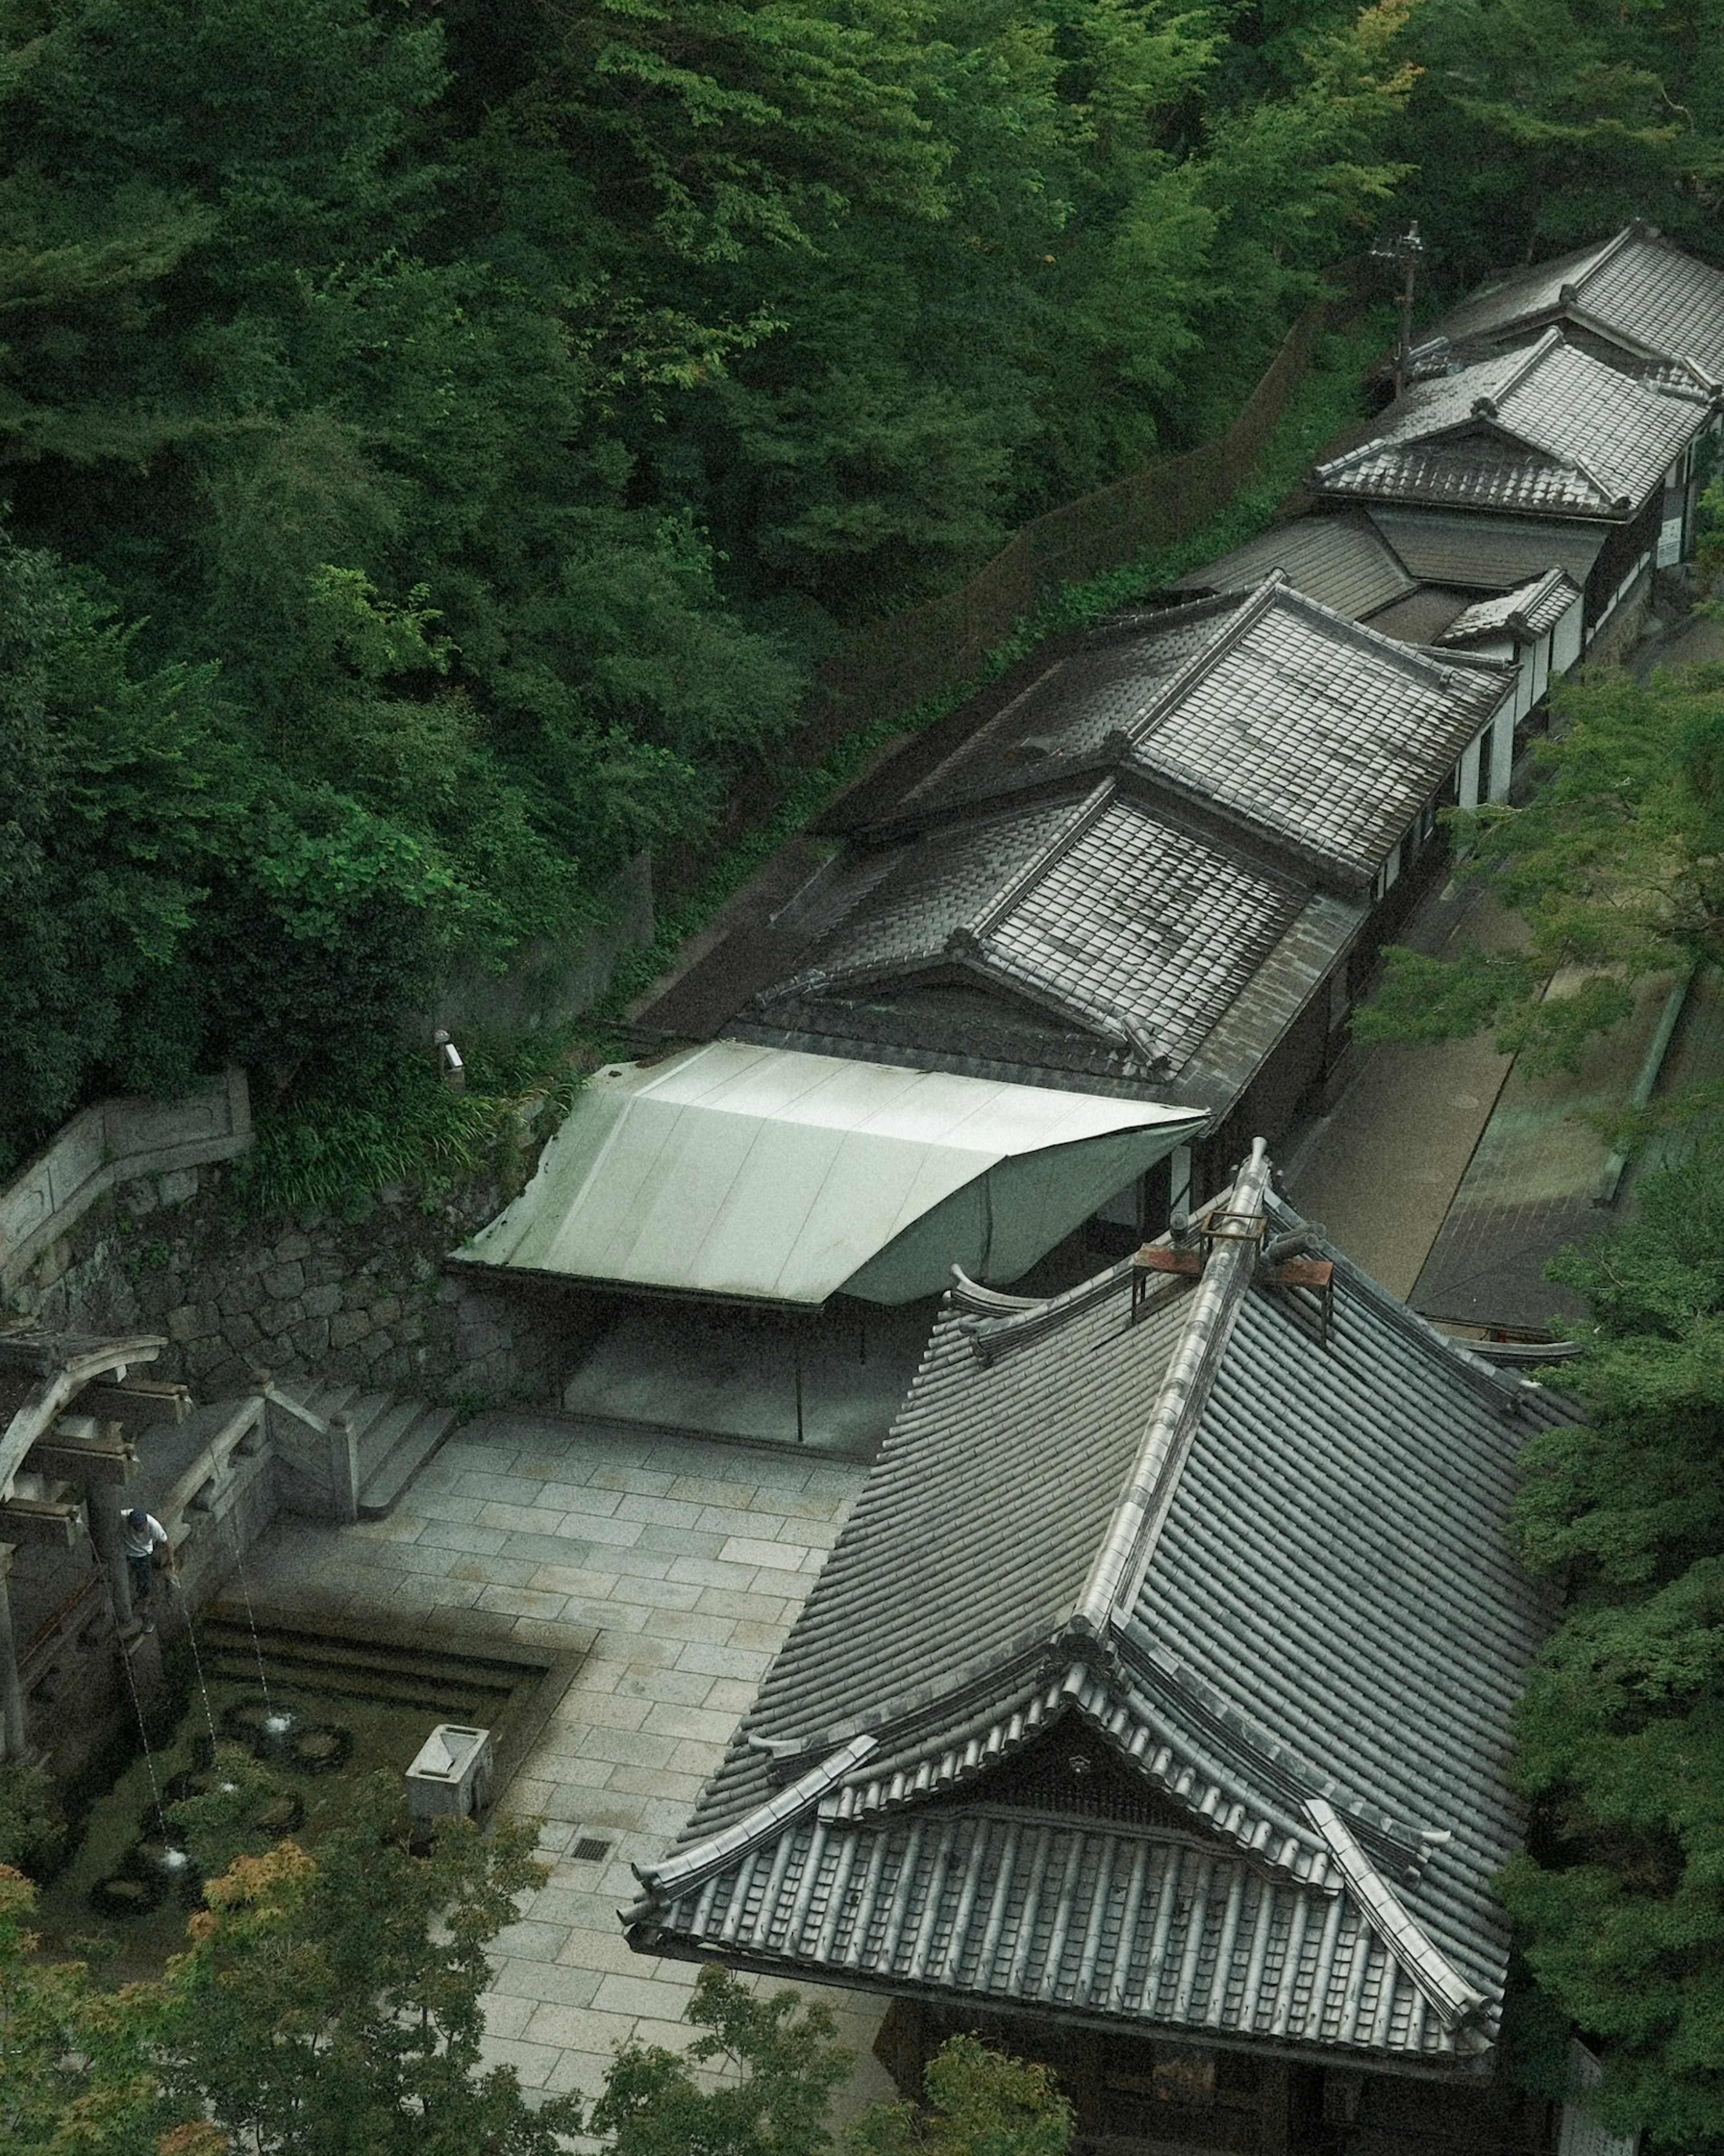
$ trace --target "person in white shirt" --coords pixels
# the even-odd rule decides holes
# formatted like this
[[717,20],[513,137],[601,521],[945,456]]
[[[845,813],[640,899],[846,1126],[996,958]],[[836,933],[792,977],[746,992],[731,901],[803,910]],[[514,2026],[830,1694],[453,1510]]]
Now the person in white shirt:
[[171,1576],[177,1575],[177,1566],[170,1537],[161,1522],[141,1507],[121,1508],[122,1543],[131,1574],[135,1606],[146,1630],[153,1629],[147,1609],[152,1589],[156,1552],[159,1549],[165,1553],[164,1561]]

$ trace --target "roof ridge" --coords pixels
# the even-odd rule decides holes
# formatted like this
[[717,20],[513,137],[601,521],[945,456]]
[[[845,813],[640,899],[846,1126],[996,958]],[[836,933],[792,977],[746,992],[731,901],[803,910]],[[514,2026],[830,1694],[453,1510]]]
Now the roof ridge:
[[1345,639],[1356,644],[1392,665],[1408,667],[1427,676],[1439,690],[1449,685],[1446,677],[1449,671],[1447,659],[1429,656],[1429,649],[1388,636],[1289,584],[1285,598],[1321,618],[1325,624]]
[[1429,1939],[1373,1864],[1333,1804],[1321,1796],[1312,1795],[1305,1800],[1306,1815],[1322,1835],[1338,1870],[1394,1958],[1400,1963],[1445,2027],[1453,2030],[1471,2019],[1489,2003],[1485,1994],[1466,1981]]
[[1284,571],[1271,568],[1261,584],[1246,595],[1230,595],[1235,601],[1232,619],[1195,654],[1170,676],[1126,732],[1134,751],[1167,714],[1269,610],[1279,592],[1293,589]]
[[1059,852],[1083,836],[1099,818],[1115,791],[1115,781],[1111,774],[1101,779],[1060,827],[1049,835],[985,901],[972,910],[968,925],[970,932],[978,941],[998,926],[1008,911],[1026,896],[1044,877]]
[[877,1749],[877,1738],[865,1732],[849,1740],[793,1783],[761,1804],[736,1822],[654,1866],[630,1865],[636,1878],[651,1894],[686,1886],[694,1879],[772,1837],[784,1823],[816,1802],[848,1771]]
[[1570,305],[1569,295],[1578,295],[1587,283],[1597,276],[1629,246],[1650,238],[1644,221],[1637,217],[1602,246],[1577,278],[1565,280],[1558,286],[1558,303]]
[[[1123,1490],[1070,1620],[1067,1629],[1106,1640],[1121,1605],[1128,1610],[1180,1476],[1201,1411],[1255,1268],[1266,1213],[1269,1168],[1266,1142],[1259,1137],[1224,1206],[1211,1209],[1211,1248]],[[1237,1224],[1230,1230],[1216,1224],[1230,1219]]]
[[1265,1207],[1279,1231],[1302,1230],[1314,1247],[1335,1265],[1355,1294],[1399,1329],[1427,1347],[1435,1343],[1470,1388],[1505,1415],[1519,1413],[1527,1386],[1535,1391],[1545,1389],[1526,1379],[1512,1380],[1381,1286],[1295,1209],[1289,1201],[1271,1191]]
[[1557,346],[1568,347],[1568,341],[1559,326],[1552,325],[1532,345],[1514,357],[1517,360],[1499,385],[1496,393],[1497,401],[1515,394]]

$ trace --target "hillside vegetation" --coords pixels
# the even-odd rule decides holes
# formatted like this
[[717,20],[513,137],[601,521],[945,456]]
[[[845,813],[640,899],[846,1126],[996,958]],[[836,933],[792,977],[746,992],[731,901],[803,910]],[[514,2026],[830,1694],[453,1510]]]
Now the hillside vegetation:
[[1439,285],[1644,211],[1705,247],[1721,100],[1704,7],[1644,16],[1577,0],[1180,8],[1147,0],[0,0],[0,1030],[8,1047],[0,1162],[14,1159],[80,1100],[115,1087],[171,1091],[193,1070],[239,1059],[269,1105],[374,1095],[451,963],[502,965],[524,938],[577,930],[626,856],[699,845],[721,802],[773,767],[813,661],[849,628],[953,584],[1024,518],[1224,425],[1294,316],[1391,220],[1423,217]]

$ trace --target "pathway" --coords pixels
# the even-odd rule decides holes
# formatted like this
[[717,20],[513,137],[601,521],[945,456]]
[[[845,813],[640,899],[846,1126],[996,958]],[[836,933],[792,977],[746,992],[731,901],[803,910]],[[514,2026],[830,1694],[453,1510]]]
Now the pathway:
[[[1422,1045],[1378,1045],[1363,1052],[1353,1078],[1331,1111],[1295,1147],[1285,1174],[1289,1195],[1296,1208],[1367,1273],[1398,1296],[1409,1294],[1441,1227],[1511,1066],[1512,1058],[1496,1053],[1488,1037]],[[1424,903],[1403,934],[1414,947],[1437,951],[1470,940],[1488,949],[1506,947],[1519,938],[1521,927],[1477,886],[1450,887]]]
[[[362,1629],[367,1614],[436,1611],[485,1634],[585,1654],[578,1675],[507,1797],[511,1809],[545,1817],[541,1849],[552,1876],[492,1948],[495,1982],[486,2004],[490,2058],[514,2065],[529,2090],[598,2092],[613,2045],[634,2038],[680,2047],[692,2033],[680,2020],[695,1974],[689,1965],[633,1954],[623,1942],[616,1912],[639,1892],[629,1865],[661,1856],[685,1821],[836,1536],[865,1471],[853,1464],[552,1415],[489,1414],[466,1427],[420,1472],[388,1519],[337,1528],[284,1518],[247,1563],[250,1592],[274,1606],[344,1617]],[[824,1986],[809,1991],[832,2006],[859,2062],[842,2108],[893,2095],[870,2051],[884,2004]],[[603,1860],[577,1860],[577,1842],[606,1842]]]

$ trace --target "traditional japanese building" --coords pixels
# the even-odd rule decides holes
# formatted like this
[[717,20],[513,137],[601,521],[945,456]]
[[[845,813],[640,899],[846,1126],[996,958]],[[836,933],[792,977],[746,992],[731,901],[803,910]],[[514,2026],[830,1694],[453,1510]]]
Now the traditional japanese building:
[[908,2093],[943,2035],[964,2028],[1055,2066],[1079,2112],[1080,2148],[1223,2148],[1246,2155],[1315,2144],[1319,2122],[1359,2114],[1357,2072],[1475,2090],[1495,2073],[1507,1973],[1509,1929],[1490,1885],[1525,1825],[1509,1776],[1510,1712],[1554,1605],[1517,1568],[1505,1532],[1521,1446],[1568,1412],[1556,1395],[1491,1368],[1417,1318],[1326,1246],[1272,1194],[1260,1142],[1229,1194],[1164,1240],[1050,1301],[998,1296],[958,1280],[885,1450],[793,1630],[674,1854],[644,1870],[625,1925],[637,1949],[892,1994],[881,2049]]
[[[1347,447],[1316,466],[1311,482],[1321,500],[1418,513],[1425,525],[1458,513],[1475,522],[1480,514],[1584,528],[1600,542],[1585,578],[1588,637],[1639,589],[1656,562],[1675,562],[1691,552],[1700,441],[1716,427],[1718,390],[1708,374],[1686,364],[1639,377],[1593,356],[1552,326],[1532,341],[1414,382]],[[1383,535],[1408,559],[1393,526],[1382,524]],[[1559,556],[1547,555],[1535,567],[1570,566]]]
[[1608,240],[1494,278],[1423,330],[1413,356],[1414,373],[1446,372],[1451,366],[1526,342],[1552,326],[1560,327],[1570,343],[1620,371],[1648,378],[1693,379],[1697,373],[1713,385],[1724,385],[1724,271],[1696,259],[1638,220]]
[[[1277,569],[1305,594],[1386,634],[1412,644],[1463,649],[1517,667],[1511,728],[1499,728],[1476,783],[1470,766],[1460,772],[1459,805],[1507,798],[1516,741],[1531,727],[1549,684],[1579,660],[1583,649],[1583,588],[1603,537],[1540,522],[1479,519],[1462,545],[1440,519],[1434,532],[1422,530],[1420,518],[1389,511],[1373,516],[1355,511],[1290,518],[1228,555],[1190,572],[1172,588],[1196,597],[1249,589]],[[1417,574],[1386,535],[1385,524],[1398,526]]]
[[[774,921],[781,970],[736,1005],[724,1032],[786,1049],[1156,1100],[1203,1111],[1210,1123],[1190,1186],[1203,1196],[1252,1128],[1278,1137],[1323,1080],[1376,947],[1411,902],[1444,803],[1473,801],[1512,737],[1519,670],[1513,660],[1409,645],[1316,603],[1273,572],[1248,592],[1118,617],[1076,644],[958,737],[950,752],[890,796],[879,787],[827,825],[847,845]],[[1141,1217],[1159,1227],[1181,1187],[1175,1182]]]

